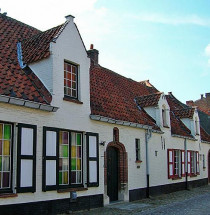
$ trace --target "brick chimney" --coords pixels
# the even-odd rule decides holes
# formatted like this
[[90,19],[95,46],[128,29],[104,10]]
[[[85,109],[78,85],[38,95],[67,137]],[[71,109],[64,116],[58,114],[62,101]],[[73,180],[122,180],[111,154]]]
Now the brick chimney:
[[190,101],[186,101],[186,104],[189,106],[194,106],[194,104],[193,100],[188,100]]
[[95,49],[94,48],[93,44],[90,45],[90,50],[87,51],[88,56],[91,60],[91,65],[98,65],[98,59],[99,51]]
[[210,93],[205,93],[207,105],[210,107]]

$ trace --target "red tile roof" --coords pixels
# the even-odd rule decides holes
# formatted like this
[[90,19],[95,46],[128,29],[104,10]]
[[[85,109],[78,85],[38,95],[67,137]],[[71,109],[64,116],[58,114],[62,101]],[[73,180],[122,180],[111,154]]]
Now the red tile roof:
[[160,98],[161,94],[162,93],[158,92],[153,94],[147,95],[146,95],[139,97],[136,98],[136,103],[141,107],[155,106],[157,105]]
[[169,93],[169,95],[166,95],[166,98],[168,103],[170,107],[170,111],[171,129],[171,133],[177,135],[189,137],[193,138],[193,135],[192,137],[191,132],[184,124],[180,119],[183,118],[190,118],[193,116],[194,112],[194,108],[190,108],[186,105],[182,103],[171,94],[173,93]]
[[67,22],[63,24],[43,32],[41,32],[33,36],[23,40],[21,44],[22,46],[23,61],[27,64],[41,60],[41,59],[49,57],[50,53],[50,42],[52,42],[58,37],[65,27],[67,23]]
[[210,142],[210,136],[201,126],[200,128],[201,136],[201,140],[205,141]]
[[91,114],[98,115],[118,120],[126,121],[140,124],[153,126],[154,129],[159,130],[154,121],[144,110],[140,110],[135,102],[135,98],[141,96],[159,92],[154,88],[145,86],[145,85],[130,79],[124,77],[112,71],[98,65],[96,66],[92,66],[90,70],[90,81],[91,103]]
[[193,135],[192,137],[191,132],[173,112],[174,111],[170,111],[170,115],[171,127],[171,133],[175,135],[184,136],[188,137],[193,138]]
[[18,63],[17,54],[17,42],[24,38],[28,38],[41,32],[40,31],[32,27],[18,21],[7,16],[0,14],[0,94],[10,96],[27,100],[34,101],[46,104],[50,103],[52,98],[50,94],[41,81],[37,78],[35,74],[31,73],[30,75],[26,75],[26,74],[20,67]]

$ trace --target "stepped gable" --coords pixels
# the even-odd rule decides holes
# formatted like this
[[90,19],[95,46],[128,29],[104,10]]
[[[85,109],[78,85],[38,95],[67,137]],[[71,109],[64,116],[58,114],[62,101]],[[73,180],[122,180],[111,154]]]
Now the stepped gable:
[[37,102],[45,104],[50,104],[52,97],[48,90],[47,90],[43,84],[34,73],[27,75],[20,67],[18,62],[17,53],[17,43],[25,38],[29,38],[42,32],[30,26],[20,22],[5,15],[0,14],[0,94],[26,100]]
[[134,99],[141,96],[159,92],[155,88],[151,87],[145,87],[145,85],[128,78],[122,76],[97,64],[92,66],[91,65],[90,74],[91,110],[91,115],[98,115],[114,119],[119,120],[147,125],[153,126],[153,129],[160,130],[153,119],[143,110],[139,109]]

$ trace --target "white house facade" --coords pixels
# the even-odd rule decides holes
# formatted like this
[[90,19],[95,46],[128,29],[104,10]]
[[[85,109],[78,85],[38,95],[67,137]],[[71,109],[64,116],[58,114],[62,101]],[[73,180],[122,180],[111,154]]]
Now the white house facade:
[[199,117],[195,108],[184,106],[170,93],[166,95],[160,92],[147,81],[139,82],[131,80],[103,67],[98,64],[98,51],[92,48],[87,52],[73,17],[68,15],[64,24],[43,32],[0,13],[0,114],[0,213],[5,214],[52,214],[61,213],[71,210],[79,210],[103,206],[117,200],[132,201],[154,195],[206,184],[208,183],[208,152],[210,148],[210,136],[199,126]]

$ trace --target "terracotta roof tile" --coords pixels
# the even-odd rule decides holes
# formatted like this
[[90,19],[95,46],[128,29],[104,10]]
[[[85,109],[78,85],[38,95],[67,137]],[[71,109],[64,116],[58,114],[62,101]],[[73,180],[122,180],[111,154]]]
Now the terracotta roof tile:
[[200,128],[201,136],[201,140],[205,141],[210,142],[210,136],[201,126]]
[[133,80],[124,77],[112,71],[102,67],[100,65],[91,67],[90,72],[90,81],[91,103],[91,114],[96,115],[107,117],[118,120],[127,121],[147,125],[153,126],[153,128],[159,130],[154,121],[145,111],[139,110],[135,101],[135,98],[144,95],[148,95],[152,93],[156,93],[157,91],[155,88],[147,87],[144,85]]
[[63,24],[43,32],[41,32],[27,39],[24,39],[22,42],[22,49],[23,59],[24,63],[28,64],[34,62],[41,60],[41,59],[49,57],[50,53],[50,42],[56,41],[55,40],[65,27],[67,23],[67,22]]
[[150,94],[151,95],[146,95],[139,97],[136,98],[136,103],[141,107],[155,106],[157,105],[160,98],[161,94],[159,91],[158,93]]
[[28,38],[41,32],[40,31],[32,27],[18,21],[7,16],[0,14],[0,94],[28,100],[48,104],[51,102],[52,97],[48,91],[35,74],[27,75],[20,67],[18,63],[17,54],[17,42],[24,38]]
[[177,99],[170,93],[169,95],[166,95],[166,98],[168,103],[170,107],[170,111],[171,129],[171,133],[174,134],[193,138],[193,135],[192,137],[191,132],[184,124],[180,119],[183,118],[192,118],[192,117],[194,113],[194,108],[190,108],[186,105],[182,103]]

